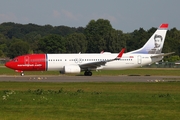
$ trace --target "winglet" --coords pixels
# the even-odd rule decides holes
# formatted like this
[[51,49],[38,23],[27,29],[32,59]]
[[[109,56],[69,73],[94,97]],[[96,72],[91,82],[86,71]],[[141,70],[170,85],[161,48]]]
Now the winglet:
[[123,48],[120,52],[116,58],[121,58],[124,52],[125,52],[125,48]]
[[102,54],[104,53],[104,50],[103,50],[99,53]]
[[167,29],[168,27],[168,23],[164,23],[162,24],[161,24],[159,28],[163,29]]

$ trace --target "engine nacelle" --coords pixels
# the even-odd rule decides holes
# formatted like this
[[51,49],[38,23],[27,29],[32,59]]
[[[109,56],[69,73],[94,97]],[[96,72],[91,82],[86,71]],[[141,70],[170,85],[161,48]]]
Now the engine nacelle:
[[81,71],[80,67],[77,65],[68,65],[64,66],[64,67],[62,72],[65,73],[80,73]]

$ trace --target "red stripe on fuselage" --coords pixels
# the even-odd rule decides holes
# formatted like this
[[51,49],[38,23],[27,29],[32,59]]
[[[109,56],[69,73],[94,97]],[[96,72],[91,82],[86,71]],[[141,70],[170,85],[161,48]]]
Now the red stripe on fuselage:
[[15,70],[30,71],[45,71],[46,69],[46,54],[29,54],[27,55],[19,56],[10,61],[5,64],[8,67]]

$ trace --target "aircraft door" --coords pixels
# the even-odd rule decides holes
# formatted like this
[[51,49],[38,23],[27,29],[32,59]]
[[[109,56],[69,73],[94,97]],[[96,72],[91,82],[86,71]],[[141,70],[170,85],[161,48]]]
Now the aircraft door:
[[137,56],[137,63],[140,64],[142,63],[142,58],[139,54],[139,56]]
[[82,63],[82,58],[79,58],[79,63]]
[[24,62],[25,64],[29,64],[29,56],[25,56],[24,58]]
[[78,63],[78,58],[75,58],[75,63]]

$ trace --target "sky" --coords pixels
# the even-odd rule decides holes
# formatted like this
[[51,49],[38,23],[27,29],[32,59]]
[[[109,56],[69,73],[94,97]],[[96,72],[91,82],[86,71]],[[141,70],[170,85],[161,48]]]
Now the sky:
[[176,28],[180,31],[180,0],[0,0],[0,24],[6,22],[12,22],[16,23],[25,24],[31,23],[39,25],[45,25],[60,26],[62,25],[72,27],[86,27],[91,20],[105,19],[110,21],[113,28],[117,30],[121,30],[124,32],[132,32],[137,29],[142,28],[147,30],[153,27],[159,27],[161,23],[169,23],[169,29]]

